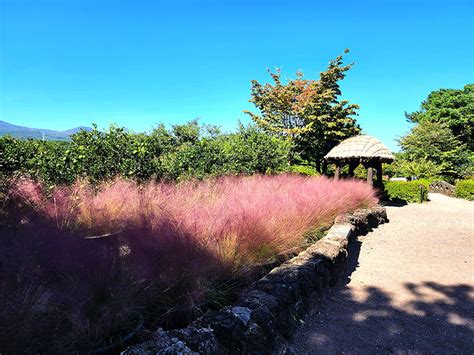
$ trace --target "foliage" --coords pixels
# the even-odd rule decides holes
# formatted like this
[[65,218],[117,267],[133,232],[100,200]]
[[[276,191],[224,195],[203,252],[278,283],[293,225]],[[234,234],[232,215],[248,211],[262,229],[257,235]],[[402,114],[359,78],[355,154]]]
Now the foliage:
[[402,149],[402,160],[414,166],[422,172],[426,166],[422,167],[420,164],[428,164],[437,166],[435,171],[445,178],[450,181],[463,176],[470,170],[469,165],[472,164],[472,154],[454,135],[446,124],[437,122],[423,121],[413,127],[410,133],[400,139],[399,143]]
[[420,202],[427,201],[428,197],[428,192],[429,180],[414,180],[409,182],[401,181],[388,181],[384,183],[385,191],[385,196],[388,200],[396,202],[402,201],[403,202]]
[[437,179],[425,178],[420,178],[422,179],[413,180],[411,181],[416,181],[420,184],[424,185],[428,190],[429,188],[429,186]]
[[290,172],[302,175],[309,176],[318,176],[320,175],[317,170],[313,167],[309,165],[292,165],[290,168]]
[[31,139],[27,140],[16,139],[9,136],[2,136],[0,139],[0,179],[11,176],[16,172],[26,172],[34,176],[48,176],[48,181],[67,181],[70,173],[68,165],[64,158],[66,155],[68,143],[64,142],[59,142],[35,140]]
[[267,132],[292,140],[295,155],[316,164],[317,170],[321,172],[321,165],[324,155],[342,140],[359,133],[360,129],[355,120],[352,116],[357,113],[358,105],[351,104],[346,100],[340,100],[341,91],[338,82],[343,79],[353,64],[343,66],[343,59],[342,55],[330,61],[327,70],[321,73],[319,80],[306,80],[302,72],[296,72],[296,78],[283,83],[280,70],[270,74],[274,83],[262,85],[256,80],[252,81],[250,102],[254,103],[260,114],[244,111],[261,127]]
[[[280,253],[302,247],[307,241],[308,233],[328,224],[337,215],[375,204],[374,191],[366,184],[354,181],[336,181],[324,178],[312,178],[293,175],[263,176],[229,177],[172,184],[118,179],[96,185],[83,181],[50,189],[40,183],[27,179],[14,180],[9,193],[17,220],[11,223],[14,229],[3,230],[0,242],[0,277],[2,284],[0,291],[0,348],[8,353],[89,353],[127,333],[136,326],[137,320],[143,319],[146,326],[173,326],[178,319],[182,322],[231,300],[223,298],[223,285],[253,280],[256,265],[273,259]],[[235,298],[239,289],[226,290]],[[99,235],[103,238],[87,239],[83,237]]]
[[244,126],[240,125],[238,131],[234,133],[212,137],[205,137],[191,144],[187,143],[180,145],[174,150],[162,155],[159,159],[159,175],[166,179],[184,179],[193,177],[202,178],[207,176],[234,175],[240,174],[249,175],[256,173],[275,173],[287,171],[289,167],[289,155],[290,145],[287,141],[267,135],[257,128],[252,126]]
[[426,100],[422,102],[420,111],[405,114],[408,120],[415,123],[429,122],[436,123],[444,123],[453,133],[470,151],[474,151],[474,84],[465,85],[462,90],[456,89],[442,89],[431,92]]
[[441,172],[441,168],[431,161],[426,159],[412,160],[407,160],[404,156],[404,154],[396,154],[396,158],[393,163],[384,165],[384,173],[391,177],[395,177],[418,178],[416,179],[424,178],[431,179],[437,177]]
[[[420,110],[406,115],[409,121],[416,123],[411,132],[399,141],[403,152],[400,164],[405,164],[402,170],[406,170],[412,163],[417,168],[408,170],[415,170],[422,168],[418,176],[427,176],[430,170],[434,171],[442,177],[452,183],[457,179],[469,176],[474,172],[474,85],[470,84],[465,86],[462,90],[444,89],[433,91],[422,104]],[[432,170],[426,163],[438,167]]]
[[92,131],[81,131],[73,135],[71,143],[34,140],[20,140],[8,136],[0,137],[0,178],[8,177],[18,172],[39,178],[49,184],[73,183],[77,179],[86,177],[94,181],[109,179],[117,175],[142,179],[154,178],[172,180],[193,177],[202,178],[208,176],[234,174],[273,173],[289,170],[289,160],[290,144],[285,140],[269,136],[254,126],[240,126],[236,133],[224,134],[214,127],[199,125],[196,120],[183,125],[175,125],[169,131],[161,124],[149,134],[137,134],[112,125],[107,131],[99,131],[96,126]]
[[461,198],[463,198],[469,200],[474,200],[474,182],[473,178],[468,180],[460,180],[456,182],[455,189],[455,196]]

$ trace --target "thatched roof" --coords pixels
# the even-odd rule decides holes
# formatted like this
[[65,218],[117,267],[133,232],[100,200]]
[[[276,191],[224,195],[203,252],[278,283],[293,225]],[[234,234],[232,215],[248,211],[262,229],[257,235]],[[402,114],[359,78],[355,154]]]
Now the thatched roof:
[[373,137],[365,135],[358,136],[352,137],[343,141],[329,152],[325,157],[326,160],[331,161],[349,161],[353,160],[364,161],[374,160],[388,163],[393,161],[394,157],[388,148],[380,141]]

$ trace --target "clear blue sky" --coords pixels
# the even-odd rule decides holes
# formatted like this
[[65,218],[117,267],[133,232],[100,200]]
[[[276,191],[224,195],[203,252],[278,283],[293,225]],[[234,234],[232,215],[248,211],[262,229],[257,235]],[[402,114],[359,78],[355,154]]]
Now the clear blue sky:
[[131,0],[127,1],[91,0],[0,0],[1,58],[0,97],[0,119],[14,124],[63,130],[95,122],[102,128],[113,122],[136,131],[146,131],[159,122],[174,124],[200,117],[202,122],[220,125],[226,130],[235,129],[238,120],[250,121],[241,111],[253,107],[248,103],[251,79],[268,81],[267,68],[282,67],[283,77],[291,77],[297,69],[303,70],[307,77],[314,78],[324,69],[328,61],[347,48],[352,49],[346,60],[356,63],[342,84],[344,97],[361,106],[358,120],[365,131],[385,141],[393,149],[397,149],[394,139],[410,129],[404,118],[404,111],[414,111],[430,91],[440,88],[457,88],[474,81],[474,6],[472,1],[451,0],[289,1],[158,1]]

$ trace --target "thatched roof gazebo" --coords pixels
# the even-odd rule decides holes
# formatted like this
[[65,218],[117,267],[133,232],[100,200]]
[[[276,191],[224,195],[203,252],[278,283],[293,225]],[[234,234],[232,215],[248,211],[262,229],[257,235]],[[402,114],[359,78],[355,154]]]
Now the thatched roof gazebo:
[[382,163],[393,163],[394,157],[388,148],[380,141],[373,137],[365,135],[361,135],[346,139],[330,151],[325,157],[326,162],[336,164],[335,178],[339,179],[343,166],[349,164],[349,175],[353,176],[355,168],[361,163],[367,169],[367,182],[373,185],[373,169],[375,168],[377,172],[377,185],[382,187]]

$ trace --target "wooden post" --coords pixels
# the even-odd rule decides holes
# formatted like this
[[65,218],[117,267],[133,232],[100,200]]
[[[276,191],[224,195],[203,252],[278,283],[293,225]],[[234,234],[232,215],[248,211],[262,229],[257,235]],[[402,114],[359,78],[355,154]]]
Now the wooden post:
[[334,176],[335,180],[339,180],[341,171],[341,166],[339,162],[337,163],[336,164],[335,174]]
[[382,168],[382,164],[381,162],[377,162],[376,164],[377,176],[377,187],[382,188],[383,188],[383,181]]
[[367,183],[372,186],[373,186],[373,170],[372,166],[369,166],[367,169]]
[[349,165],[349,176],[352,177],[354,176],[354,171],[358,164],[358,162],[350,162]]

